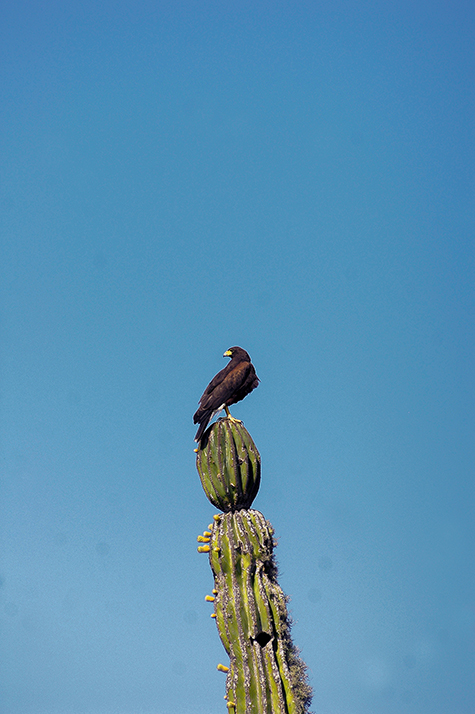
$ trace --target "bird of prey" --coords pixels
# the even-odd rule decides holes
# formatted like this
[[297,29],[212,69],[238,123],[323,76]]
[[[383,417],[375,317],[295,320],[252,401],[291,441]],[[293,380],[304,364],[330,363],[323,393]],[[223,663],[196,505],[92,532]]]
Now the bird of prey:
[[231,357],[231,360],[226,367],[217,374],[207,386],[199,402],[199,407],[193,418],[194,423],[200,425],[196,434],[195,441],[199,442],[213,416],[225,408],[228,417],[233,419],[227,407],[241,400],[259,385],[259,381],[249,355],[244,349],[236,346],[227,350],[223,356]]

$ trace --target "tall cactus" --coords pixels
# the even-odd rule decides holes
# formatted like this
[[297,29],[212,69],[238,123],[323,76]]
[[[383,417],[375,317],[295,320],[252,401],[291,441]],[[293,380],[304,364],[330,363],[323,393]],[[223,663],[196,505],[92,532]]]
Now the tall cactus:
[[227,418],[214,423],[205,434],[197,454],[197,466],[205,492],[212,504],[223,510],[198,540],[204,544],[198,547],[199,552],[208,552],[214,579],[213,595],[205,598],[214,602],[214,614],[220,637],[230,659],[230,666],[218,665],[219,669],[227,672],[226,695],[228,711],[232,714],[306,714],[313,694],[307,681],[306,668],[291,640],[290,631],[291,622],[286,607],[288,599],[277,583],[277,568],[273,552],[273,528],[259,511],[250,509],[260,485],[260,456],[250,435],[240,422]]

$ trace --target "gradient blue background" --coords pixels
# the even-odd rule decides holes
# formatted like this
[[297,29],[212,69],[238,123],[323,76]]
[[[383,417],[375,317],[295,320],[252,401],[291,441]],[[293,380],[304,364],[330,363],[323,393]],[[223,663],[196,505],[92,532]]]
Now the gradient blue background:
[[196,538],[215,513],[202,492],[194,464],[192,415],[206,383],[225,365],[222,352],[235,343],[249,350],[261,381],[260,388],[231,411],[246,423],[262,453],[263,481],[255,505],[276,527],[282,588],[291,596],[295,640],[309,668],[316,714],[472,714],[475,710],[474,341],[474,181],[475,8],[470,2],[371,2],[360,0],[313,2],[112,1],[28,2],[2,2],[0,30],[1,98],[2,443],[0,636],[2,714],[217,714],[224,711],[224,678],[215,665],[227,661],[204,597],[213,587],[207,557],[196,554]]

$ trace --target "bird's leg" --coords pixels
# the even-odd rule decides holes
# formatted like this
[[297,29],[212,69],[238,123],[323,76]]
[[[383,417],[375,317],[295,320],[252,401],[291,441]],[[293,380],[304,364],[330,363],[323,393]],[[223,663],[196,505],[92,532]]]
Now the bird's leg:
[[238,423],[242,423],[242,421],[237,419],[233,417],[232,416],[227,406],[224,407],[228,419],[232,422]]

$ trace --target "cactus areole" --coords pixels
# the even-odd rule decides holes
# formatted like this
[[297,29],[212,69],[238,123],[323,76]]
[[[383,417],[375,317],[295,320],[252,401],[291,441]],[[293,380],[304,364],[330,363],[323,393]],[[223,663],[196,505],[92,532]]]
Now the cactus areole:
[[204,436],[197,454],[197,467],[203,488],[210,502],[217,508],[224,512],[239,510],[245,508],[250,508],[259,489],[261,470],[261,462],[259,453],[250,435],[241,422],[227,418],[219,420],[211,426]]

